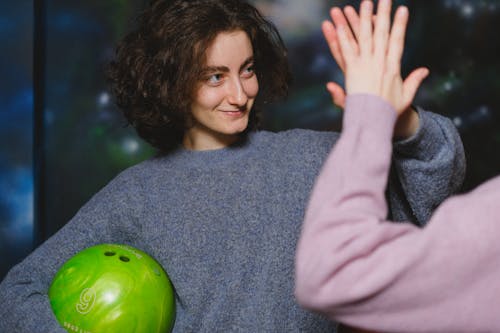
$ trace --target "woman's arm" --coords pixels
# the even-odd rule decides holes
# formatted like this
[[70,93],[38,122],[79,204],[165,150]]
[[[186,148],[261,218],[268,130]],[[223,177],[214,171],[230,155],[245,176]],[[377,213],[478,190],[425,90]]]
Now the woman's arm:
[[[427,222],[433,210],[446,198],[460,190],[465,174],[465,156],[461,139],[453,123],[447,118],[411,105],[419,81],[426,75],[426,69],[422,68],[416,70],[403,82],[399,74],[400,62],[398,58],[403,53],[404,29],[400,28],[393,36],[400,39],[398,46],[392,48],[390,58],[385,65],[378,64],[378,70],[387,70],[387,74],[393,75],[401,86],[406,86],[408,92],[404,96],[402,88],[397,91],[401,93],[397,106],[398,117],[395,126],[393,139],[394,145],[392,169],[389,175],[389,184],[386,195],[388,199],[391,218],[398,221],[410,221],[421,226]],[[373,58],[362,66],[358,63],[353,69],[353,58],[348,56],[353,52],[365,52],[370,46],[366,45],[367,39],[361,37],[362,29],[366,30],[366,24],[362,28],[360,16],[352,6],[347,6],[342,10],[334,6],[330,12],[332,21],[323,23],[322,29],[334,59],[345,74],[348,62],[351,62],[351,71],[363,72],[371,69],[371,65],[375,65],[378,50],[385,47],[388,42],[377,43],[367,40],[377,50],[373,49]],[[330,82],[328,88],[335,104],[345,109],[345,91],[340,85]],[[337,27],[345,27],[344,34],[349,46],[346,55],[341,47]],[[380,38],[381,33],[388,37],[390,21],[378,21],[386,27],[379,25],[376,38]],[[389,6],[379,8],[381,14],[387,14]],[[365,85],[374,82],[366,80]]]
[[12,268],[0,284],[0,332],[14,332],[19,333],[30,332],[66,332],[57,321],[50,304],[48,296],[48,291],[54,275],[65,261],[84,248],[101,243],[122,243],[129,242],[138,236],[138,215],[141,208],[136,204],[135,197],[138,193],[140,186],[130,179],[125,179],[119,176],[93,197],[67,224],[35,250],[20,263]]
[[393,142],[392,163],[386,195],[388,201],[391,220],[399,221],[411,221],[420,226],[425,225],[436,207],[448,197],[458,192],[462,185],[465,174],[465,155],[461,139],[456,128],[450,119],[437,114],[425,111],[419,108],[420,126],[416,133],[408,139]]

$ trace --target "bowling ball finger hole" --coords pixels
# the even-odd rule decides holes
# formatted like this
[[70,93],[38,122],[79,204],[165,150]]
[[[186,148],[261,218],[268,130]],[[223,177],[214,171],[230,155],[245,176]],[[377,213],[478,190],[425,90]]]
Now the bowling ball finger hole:
[[112,251],[107,251],[103,254],[106,256],[114,256],[116,253]]
[[129,262],[130,260],[128,257],[124,256],[120,256],[119,259],[124,262]]

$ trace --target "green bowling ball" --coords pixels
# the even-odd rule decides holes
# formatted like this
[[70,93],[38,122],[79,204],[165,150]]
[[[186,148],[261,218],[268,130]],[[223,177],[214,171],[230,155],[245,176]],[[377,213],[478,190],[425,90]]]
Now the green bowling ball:
[[50,303],[58,321],[68,332],[89,333],[114,332],[125,333],[129,332],[140,333],[163,333],[170,332],[173,326],[175,318],[175,304],[173,287],[165,271],[155,260],[145,253],[137,249],[126,245],[112,244],[100,244],[83,250],[72,257],[60,268],[53,280],[49,290]]

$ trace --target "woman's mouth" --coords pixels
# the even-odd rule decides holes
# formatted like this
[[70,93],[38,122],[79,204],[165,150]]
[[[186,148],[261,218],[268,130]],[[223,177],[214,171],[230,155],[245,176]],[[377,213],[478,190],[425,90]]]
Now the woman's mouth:
[[245,114],[245,110],[241,109],[242,110],[226,110],[220,111],[225,115],[231,117],[240,117],[244,115]]

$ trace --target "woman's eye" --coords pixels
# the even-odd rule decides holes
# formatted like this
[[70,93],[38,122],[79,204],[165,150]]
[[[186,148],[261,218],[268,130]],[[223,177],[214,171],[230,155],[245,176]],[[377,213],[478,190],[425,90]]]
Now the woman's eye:
[[211,84],[217,84],[221,82],[223,78],[223,75],[221,74],[213,74],[208,77],[208,82]]
[[252,65],[247,67],[243,70],[243,75],[246,77],[251,77],[254,73],[254,66]]

